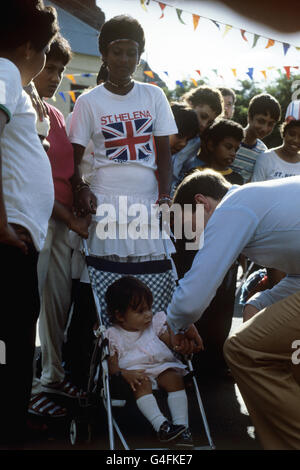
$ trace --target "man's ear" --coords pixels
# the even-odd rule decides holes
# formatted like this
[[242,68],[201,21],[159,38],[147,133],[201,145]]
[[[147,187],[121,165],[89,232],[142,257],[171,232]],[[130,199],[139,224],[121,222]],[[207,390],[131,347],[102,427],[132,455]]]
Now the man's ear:
[[194,199],[197,205],[198,204],[203,204],[204,208],[207,212],[209,212],[211,208],[211,204],[208,198],[202,194],[200,193],[196,194],[195,193]]

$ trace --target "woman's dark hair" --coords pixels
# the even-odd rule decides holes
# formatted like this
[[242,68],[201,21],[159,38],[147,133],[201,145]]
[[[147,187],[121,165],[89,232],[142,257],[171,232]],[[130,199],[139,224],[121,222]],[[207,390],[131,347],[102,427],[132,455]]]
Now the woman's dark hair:
[[55,36],[55,37],[50,46],[49,52],[46,54],[47,60],[56,60],[61,61],[64,65],[65,66],[68,64],[72,57],[72,53],[70,45],[68,41],[59,33]]
[[285,121],[280,127],[280,132],[282,137],[285,137],[286,133],[293,128],[298,127],[300,127],[300,120],[292,119],[289,122]]
[[146,284],[145,284],[137,278],[132,276],[124,276],[116,281],[108,287],[105,296],[107,307],[107,312],[112,323],[116,323],[117,321],[116,314],[125,315],[128,308],[136,309],[145,302],[148,307],[151,308],[153,301],[153,296],[151,291]]
[[253,97],[250,101],[248,111],[249,117],[252,119],[256,114],[260,114],[265,115],[270,114],[271,118],[275,120],[275,121],[279,121],[281,114],[281,107],[278,101],[271,95],[267,93],[262,93]]
[[193,172],[184,178],[177,188],[173,200],[173,204],[178,204],[183,208],[185,204],[192,205],[192,210],[195,211],[196,209],[195,195],[201,193],[202,195],[210,197],[217,201],[222,199],[226,194],[231,186],[231,184],[219,173],[211,169],[206,169],[202,170],[196,169]]
[[108,72],[107,68],[103,62],[99,70],[98,74],[96,78],[96,81],[97,85],[102,84],[100,83],[105,82],[108,78]]
[[37,51],[42,51],[57,33],[59,29],[56,11],[53,7],[44,7],[42,2],[38,0],[6,0],[1,4],[0,27],[0,51],[4,52],[13,50],[30,41],[33,47]]
[[171,103],[171,107],[175,120],[178,130],[178,137],[192,137],[196,136],[199,132],[199,125],[197,116],[194,110],[183,103],[177,103],[173,102],[175,103]]
[[139,46],[139,56],[144,52],[145,42],[144,32],[143,29],[138,21],[132,17],[127,15],[121,15],[115,17],[104,23],[101,29],[99,37],[99,50],[102,55],[106,55],[108,50],[108,46],[112,41],[121,39],[125,39],[132,40],[137,42]]
[[221,93],[218,89],[209,87],[204,85],[190,91],[186,93],[183,97],[187,102],[191,106],[194,108],[200,105],[204,105],[205,104],[211,107],[211,109],[215,112],[217,116],[224,112],[224,101]]
[[227,137],[231,137],[241,142],[244,137],[244,132],[243,128],[240,124],[228,119],[224,119],[220,118],[215,120],[212,125],[205,129],[201,137],[201,142],[207,144],[208,141],[210,141],[215,145],[217,145],[223,140]]

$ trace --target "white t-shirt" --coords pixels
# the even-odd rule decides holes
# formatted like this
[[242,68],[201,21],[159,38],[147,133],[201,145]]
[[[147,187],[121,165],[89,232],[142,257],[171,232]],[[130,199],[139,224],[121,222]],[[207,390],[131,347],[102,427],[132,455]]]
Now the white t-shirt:
[[[105,182],[106,186],[114,188],[120,185],[126,185],[134,191],[141,191],[141,179],[136,177],[141,175],[141,169],[151,171],[157,170],[156,155],[153,136],[167,136],[178,132],[172,111],[164,93],[158,86],[135,82],[132,90],[124,96],[111,93],[101,84],[90,91],[80,96],[76,102],[71,122],[69,135],[71,142],[86,147],[91,139],[94,145],[95,171],[101,168],[101,177]],[[153,185],[153,179],[145,177],[143,181],[143,192],[153,192],[153,188],[146,188],[149,184]]]
[[26,228],[30,233],[37,250],[41,250],[47,234],[48,222],[53,208],[54,198],[54,193],[51,166],[47,155],[44,150],[36,131],[36,114],[29,97],[23,89],[19,70],[12,62],[0,57],[0,108],[8,115],[8,122],[5,126],[1,139],[2,163],[2,180],[5,206],[9,223],[16,223]]
[[258,155],[254,169],[252,180],[253,182],[258,181],[263,181],[272,179],[283,178],[293,176],[300,175],[300,161],[296,163],[290,163],[285,161],[277,155],[278,154],[272,149],[268,151],[259,155]]
[[[298,202],[300,198],[300,176],[255,183],[250,183],[243,186],[233,186],[218,206],[209,220],[204,233],[204,244],[195,257],[192,267],[180,281],[176,289],[171,303],[168,308],[168,322],[174,331],[187,326],[199,319],[213,298],[226,273],[239,254],[243,253],[258,265],[281,270],[291,276],[292,283],[296,290],[300,288],[299,283],[294,283],[294,278],[300,276],[300,206]],[[288,279],[284,277],[284,284],[286,291]],[[270,298],[265,301],[265,306],[271,303]],[[257,296],[264,296],[264,292],[260,292]],[[276,286],[277,290],[281,283]]]

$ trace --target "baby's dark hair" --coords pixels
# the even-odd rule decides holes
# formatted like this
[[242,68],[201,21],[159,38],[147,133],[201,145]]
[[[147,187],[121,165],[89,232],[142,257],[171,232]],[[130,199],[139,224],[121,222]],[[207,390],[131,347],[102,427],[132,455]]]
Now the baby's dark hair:
[[217,116],[224,112],[224,101],[221,93],[218,89],[203,85],[191,91],[186,93],[183,97],[187,102],[191,106],[194,108],[199,105],[205,104],[211,107],[211,109],[215,112]]
[[244,132],[243,128],[240,124],[228,119],[224,119],[220,118],[215,120],[212,125],[205,129],[201,137],[201,143],[207,144],[208,141],[212,141],[214,145],[217,145],[223,140],[227,137],[231,137],[235,139],[240,142],[244,139]]
[[120,15],[115,17],[104,23],[101,29],[99,37],[99,50],[102,55],[106,55],[108,50],[108,46],[112,41],[121,39],[125,39],[132,40],[137,42],[139,46],[139,56],[144,52],[145,42],[144,32],[142,27],[138,21],[132,17],[127,15]]
[[19,47],[29,41],[37,52],[42,51],[53,37],[57,34],[59,27],[57,21],[57,14],[55,8],[51,7],[44,7],[43,2],[39,0],[11,0],[2,2],[1,6],[0,25],[0,53],[11,51]]
[[280,129],[281,137],[285,137],[286,133],[293,128],[298,127],[300,127],[300,120],[292,119],[289,121],[285,121],[280,127]]
[[276,121],[279,121],[281,114],[281,107],[278,101],[271,95],[267,93],[262,93],[253,97],[250,101],[248,111],[249,116],[251,119],[257,114],[267,115],[269,113],[271,117]]
[[190,137],[196,136],[199,132],[199,125],[197,116],[194,110],[185,104],[184,103],[180,103],[172,102],[171,107],[175,120],[178,130],[178,136],[183,137]]
[[68,41],[59,33],[55,36],[55,38],[50,45],[49,52],[46,54],[47,60],[56,60],[61,61],[64,65],[65,66],[68,64],[72,57],[72,53],[70,45]]
[[151,308],[153,301],[153,296],[149,287],[137,278],[132,276],[124,276],[116,281],[108,287],[105,296],[107,307],[107,312],[112,323],[117,323],[116,314],[125,315],[128,308],[137,309],[144,301],[148,307]]

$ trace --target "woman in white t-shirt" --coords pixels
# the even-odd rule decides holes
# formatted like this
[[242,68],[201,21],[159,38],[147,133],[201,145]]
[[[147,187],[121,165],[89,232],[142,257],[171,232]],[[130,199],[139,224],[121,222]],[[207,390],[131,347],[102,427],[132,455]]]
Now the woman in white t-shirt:
[[[171,167],[171,156],[169,146],[169,135],[177,134],[177,127],[169,104],[163,91],[157,86],[133,81],[132,76],[138,64],[145,45],[144,32],[138,21],[125,15],[113,18],[105,23],[101,30],[99,40],[99,49],[108,73],[105,82],[79,97],[76,102],[70,126],[69,137],[74,146],[75,172],[73,183],[77,201],[77,208],[83,215],[89,212],[95,214],[89,229],[88,245],[91,254],[111,260],[125,262],[129,261],[136,262],[161,259],[165,257],[163,241],[157,237],[157,229],[154,237],[151,237],[151,207],[157,200],[161,203],[170,201]],[[81,178],[79,167],[84,151],[91,139],[94,145],[93,176],[89,177],[90,189]],[[73,277],[80,278],[81,283],[88,283],[89,279],[79,249],[79,240],[74,240]],[[134,229],[135,220],[139,217],[139,207],[144,211],[137,230]],[[110,235],[106,238],[105,232],[108,221],[111,229]],[[138,230],[143,231],[139,237]]]
[[300,173],[300,119],[292,119],[284,122],[281,128],[281,132],[283,140],[282,145],[260,154],[257,158],[252,179],[252,181],[262,181],[299,175]]
[[56,11],[52,8],[44,8],[39,1],[11,0],[1,4],[0,31],[0,159],[1,166],[0,181],[0,256],[1,262],[0,279],[1,291],[0,344],[5,346],[5,354],[0,359],[0,447],[3,442],[11,444],[24,438],[28,404],[31,390],[36,321],[39,313],[39,298],[37,278],[37,267],[38,253],[41,249],[45,240],[54,200],[53,184],[50,164],[36,131],[36,115],[28,95],[23,89],[43,68],[45,63],[45,54],[49,43],[57,32]]

